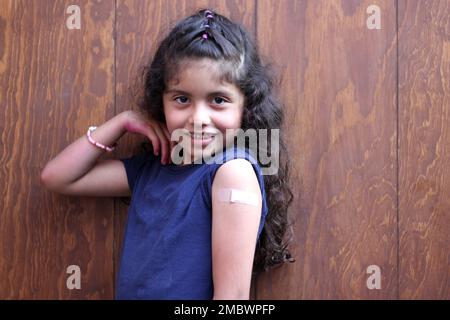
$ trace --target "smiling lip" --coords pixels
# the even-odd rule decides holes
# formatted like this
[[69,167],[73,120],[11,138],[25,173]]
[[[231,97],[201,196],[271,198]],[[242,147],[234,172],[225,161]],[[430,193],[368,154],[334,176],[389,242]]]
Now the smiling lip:
[[[202,132],[201,134],[200,132],[198,136],[195,136],[194,132],[190,132],[190,136],[194,145],[200,145],[203,147],[209,144],[213,139],[216,134],[214,133]],[[202,136],[201,137],[201,138],[198,137]]]
[[214,136],[218,133],[208,132],[189,132],[190,136],[193,137],[197,135],[198,136],[202,136],[204,139],[204,137],[209,138]]

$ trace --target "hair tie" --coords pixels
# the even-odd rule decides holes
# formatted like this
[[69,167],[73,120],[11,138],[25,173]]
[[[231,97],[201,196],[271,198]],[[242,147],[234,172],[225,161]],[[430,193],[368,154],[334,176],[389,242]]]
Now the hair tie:
[[205,28],[204,34],[203,32],[202,37],[204,39],[208,39],[208,36],[207,29],[211,28],[210,27],[208,19],[214,19],[213,12],[209,10],[205,10],[204,14],[207,21],[205,22],[207,23],[202,26]]
[[204,13],[205,18],[208,19],[212,19],[214,18],[213,13],[212,11],[208,10],[207,9]]
[[209,24],[208,18],[209,19],[214,19],[214,18],[213,14],[211,10],[205,10],[205,14],[206,22],[203,26],[204,29],[205,27],[205,31],[202,35],[202,38],[206,40],[207,38],[208,40],[208,34],[207,29],[209,29],[212,27]]

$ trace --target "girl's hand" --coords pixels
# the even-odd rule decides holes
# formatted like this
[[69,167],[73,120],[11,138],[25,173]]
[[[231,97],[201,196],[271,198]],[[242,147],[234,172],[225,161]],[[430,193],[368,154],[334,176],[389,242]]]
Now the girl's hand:
[[170,139],[170,135],[168,130],[166,124],[160,122],[152,119],[145,115],[141,112],[132,110],[124,111],[124,127],[128,132],[141,134],[147,137],[151,141],[155,155],[159,155],[161,150],[161,161],[163,164],[167,164],[171,162],[171,152],[173,144]]

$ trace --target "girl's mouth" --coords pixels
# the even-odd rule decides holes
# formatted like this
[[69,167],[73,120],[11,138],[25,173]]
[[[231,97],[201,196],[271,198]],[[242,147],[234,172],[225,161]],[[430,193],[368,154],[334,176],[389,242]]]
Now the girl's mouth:
[[191,141],[192,141],[194,145],[201,146],[203,147],[209,144],[213,139],[215,135],[216,134],[205,133],[201,134],[197,134],[190,132]]

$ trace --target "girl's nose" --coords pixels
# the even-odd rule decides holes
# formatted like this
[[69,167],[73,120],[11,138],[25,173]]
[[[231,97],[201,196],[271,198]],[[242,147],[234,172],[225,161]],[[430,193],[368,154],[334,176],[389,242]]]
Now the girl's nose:
[[193,126],[194,123],[198,125],[209,125],[210,121],[211,121],[209,113],[209,108],[207,104],[203,103],[196,103],[194,107],[190,118],[190,122]]

